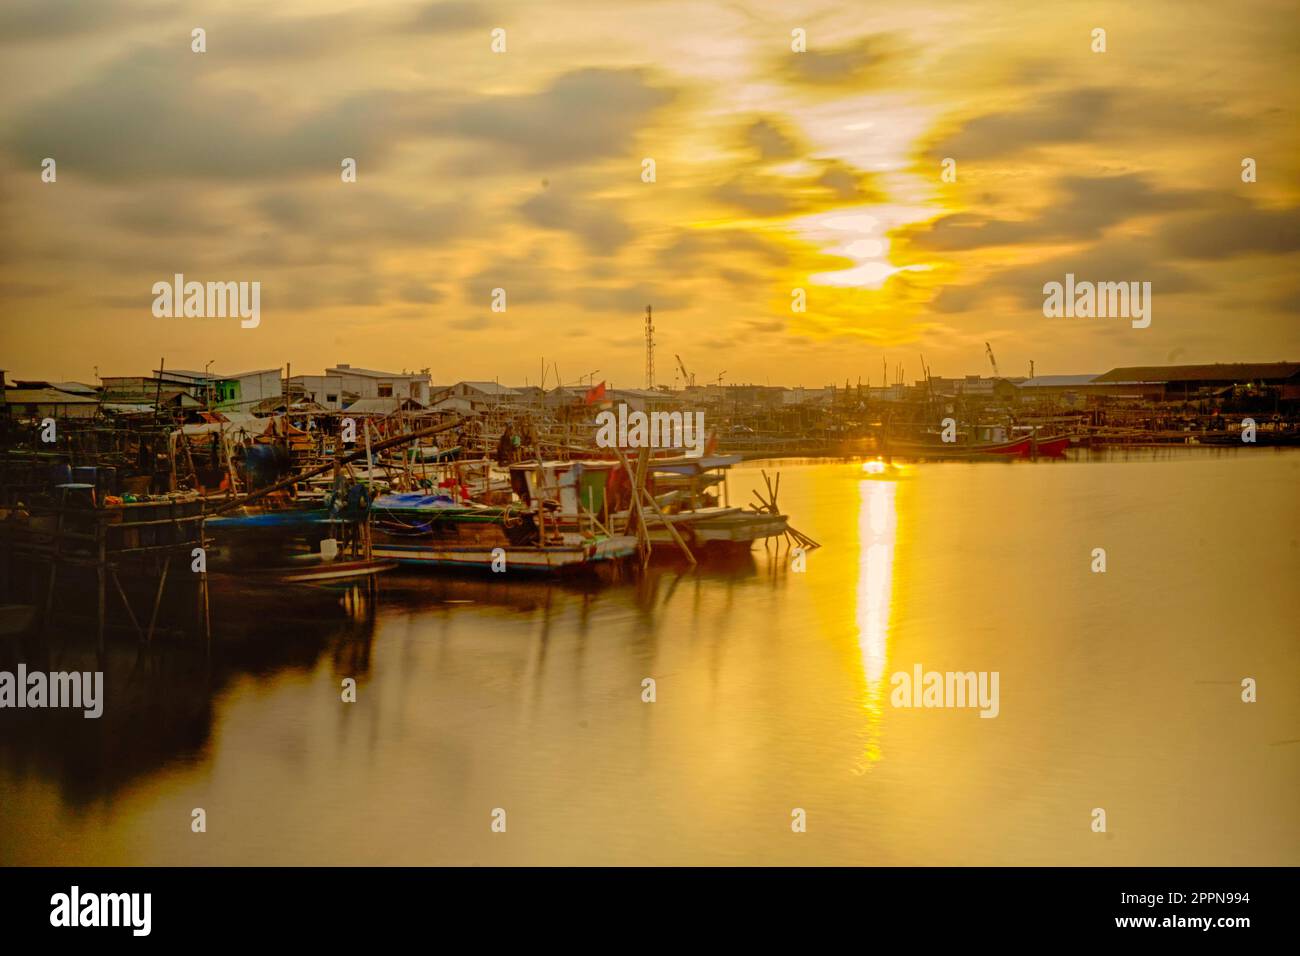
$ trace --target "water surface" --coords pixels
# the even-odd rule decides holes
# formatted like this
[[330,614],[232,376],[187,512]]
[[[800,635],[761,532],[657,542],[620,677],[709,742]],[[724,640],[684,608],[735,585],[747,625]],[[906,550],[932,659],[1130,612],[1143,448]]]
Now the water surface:
[[[858,462],[766,462],[732,470],[732,503],[748,501],[764,469],[781,472],[780,503],[796,527],[821,543],[798,573],[785,546],[703,571],[657,566],[648,578],[603,585],[405,575],[386,578],[378,603],[223,616],[211,662],[199,651],[115,649],[108,662],[111,696],[103,720],[0,711],[0,860],[7,863],[176,864],[1300,864],[1299,453],[1203,450],[1122,453],[1057,463],[932,463],[873,479]],[[891,673],[924,669],[1000,673],[1000,715],[986,720],[970,709],[902,709],[890,705]],[[93,666],[74,640],[41,651],[51,668]],[[1258,681],[1258,703],[1241,703],[1241,678]],[[342,678],[357,678],[358,702],[340,702]],[[190,833],[192,808],[206,809],[208,832]],[[507,833],[490,832],[492,809],[506,809]],[[807,833],[791,832],[792,809],[807,811]],[[1107,573],[1091,572],[1093,548],[1106,549]],[[1092,833],[1093,808],[1106,810],[1107,833]],[[645,677],[656,680],[657,702],[641,702]]]

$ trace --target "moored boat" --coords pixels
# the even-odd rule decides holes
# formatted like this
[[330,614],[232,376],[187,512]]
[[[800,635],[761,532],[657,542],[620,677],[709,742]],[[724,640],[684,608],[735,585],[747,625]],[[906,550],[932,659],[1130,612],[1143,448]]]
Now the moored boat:
[[610,534],[595,526],[571,530],[546,514],[546,510],[519,505],[495,506],[456,502],[446,495],[398,494],[380,496],[371,505],[373,520],[372,553],[376,558],[393,560],[405,566],[552,572],[577,569],[628,557],[635,552],[637,544],[635,536]]
[[[759,540],[784,534],[788,528],[785,515],[754,511],[727,504],[726,471],[741,460],[740,456],[707,455],[649,458],[646,463],[646,490],[653,498],[658,509],[641,508],[650,545],[676,546],[678,537],[694,552],[729,549],[748,549]],[[512,486],[525,503],[554,506],[554,515],[547,517],[569,531],[600,525],[610,528],[633,529],[631,510],[631,480],[621,461],[582,461],[518,463],[511,468]],[[671,546],[659,553],[672,554]]]
[[1006,441],[988,442],[921,442],[888,438],[883,447],[883,454],[896,457],[937,460],[944,459],[981,459],[992,460],[1025,459],[1039,457],[1055,458],[1064,456],[1071,443],[1070,436],[1054,436],[1039,439],[1027,434]]

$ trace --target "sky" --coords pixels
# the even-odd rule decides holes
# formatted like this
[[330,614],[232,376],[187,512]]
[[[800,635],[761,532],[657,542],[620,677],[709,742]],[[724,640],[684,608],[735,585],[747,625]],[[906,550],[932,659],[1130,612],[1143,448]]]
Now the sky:
[[[6,0],[0,12],[0,358],[10,381],[146,374],[159,365],[228,373],[290,364],[295,375],[342,363],[396,371],[428,368],[434,384],[476,379],[549,386],[591,378],[627,388],[645,385],[644,307],[654,305],[657,385],[682,385],[677,355],[697,381],[814,386],[920,377],[922,355],[934,375],[989,374],[986,341],[1006,375],[1099,373],[1120,365],[1300,359],[1300,122],[1300,19],[1294,2],[911,2],[897,4],[651,0],[523,0],[195,2],[188,0]],[[153,285],[181,273],[189,280],[261,282],[260,324],[244,329],[236,318],[155,318]],[[1077,280],[1152,283],[1152,322],[1043,316],[1044,283]],[[206,52],[192,51],[194,28],[205,30]],[[346,158],[356,160],[356,182],[342,181]],[[1243,182],[1243,159],[1255,160],[1255,182]],[[505,289],[505,311],[493,311],[493,289]],[[55,181],[43,181],[44,159],[55,159]]]

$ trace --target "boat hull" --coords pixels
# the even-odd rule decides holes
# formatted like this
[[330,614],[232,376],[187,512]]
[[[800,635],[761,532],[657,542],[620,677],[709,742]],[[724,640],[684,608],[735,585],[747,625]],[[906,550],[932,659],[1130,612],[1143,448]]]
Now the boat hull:
[[887,454],[897,457],[925,459],[986,459],[990,460],[1044,457],[1063,457],[1070,444],[1070,436],[1054,436],[1035,440],[1031,435],[1005,442],[993,443],[961,444],[926,443],[890,440],[886,447]]
[[553,573],[626,558],[636,552],[636,537],[617,535],[576,544],[558,544],[543,546],[523,547],[458,544],[431,540],[398,542],[376,540],[371,548],[374,558],[394,561],[406,567],[453,568],[488,570],[503,566],[508,571],[516,570],[540,573]]
[[[788,528],[786,516],[746,511],[738,508],[719,508],[666,515],[667,519],[691,547],[749,547],[758,541],[784,534]],[[648,516],[648,533],[653,544],[674,544],[673,535],[659,518]]]

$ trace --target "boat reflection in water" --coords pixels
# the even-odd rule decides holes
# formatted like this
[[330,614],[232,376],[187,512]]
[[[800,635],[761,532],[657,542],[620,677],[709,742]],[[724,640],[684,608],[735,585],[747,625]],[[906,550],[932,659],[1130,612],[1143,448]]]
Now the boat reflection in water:
[[[1296,673],[1294,630],[1300,597],[1292,587],[1297,519],[1294,455],[1164,452],[1049,464],[926,463],[864,468],[863,462],[781,461],[783,513],[821,544],[800,567],[784,543],[694,568],[652,561],[648,572],[605,582],[523,574],[459,576],[399,568],[325,606],[251,606],[246,593],[213,607],[213,645],[113,642],[99,669],[92,640],[0,647],[0,670],[22,659],[31,670],[105,670],[103,718],[34,710],[0,710],[0,864],[803,865],[1295,864],[1300,837],[1294,806],[1297,762],[1288,756],[1300,713],[1295,694],[1248,707],[1239,703],[1238,674],[1284,681]],[[1006,699],[997,720],[983,720],[972,708],[893,708],[890,676],[916,667],[1000,673]],[[1115,554],[1181,556],[1132,573],[1091,574],[1087,554],[1100,541]],[[1088,812],[1104,800],[1132,821],[1110,839],[1091,832]],[[730,476],[737,501],[762,488],[764,463],[738,465]],[[1242,522],[1240,489],[1251,488],[1252,509],[1277,520]],[[492,808],[509,809],[509,837],[489,831]],[[193,808],[207,809],[209,834],[190,833]],[[807,810],[808,832],[791,832],[791,807]],[[355,679],[355,703],[340,700],[345,680]],[[656,681],[656,701],[644,700],[646,678]],[[1223,635],[1250,633],[1248,649]]]

